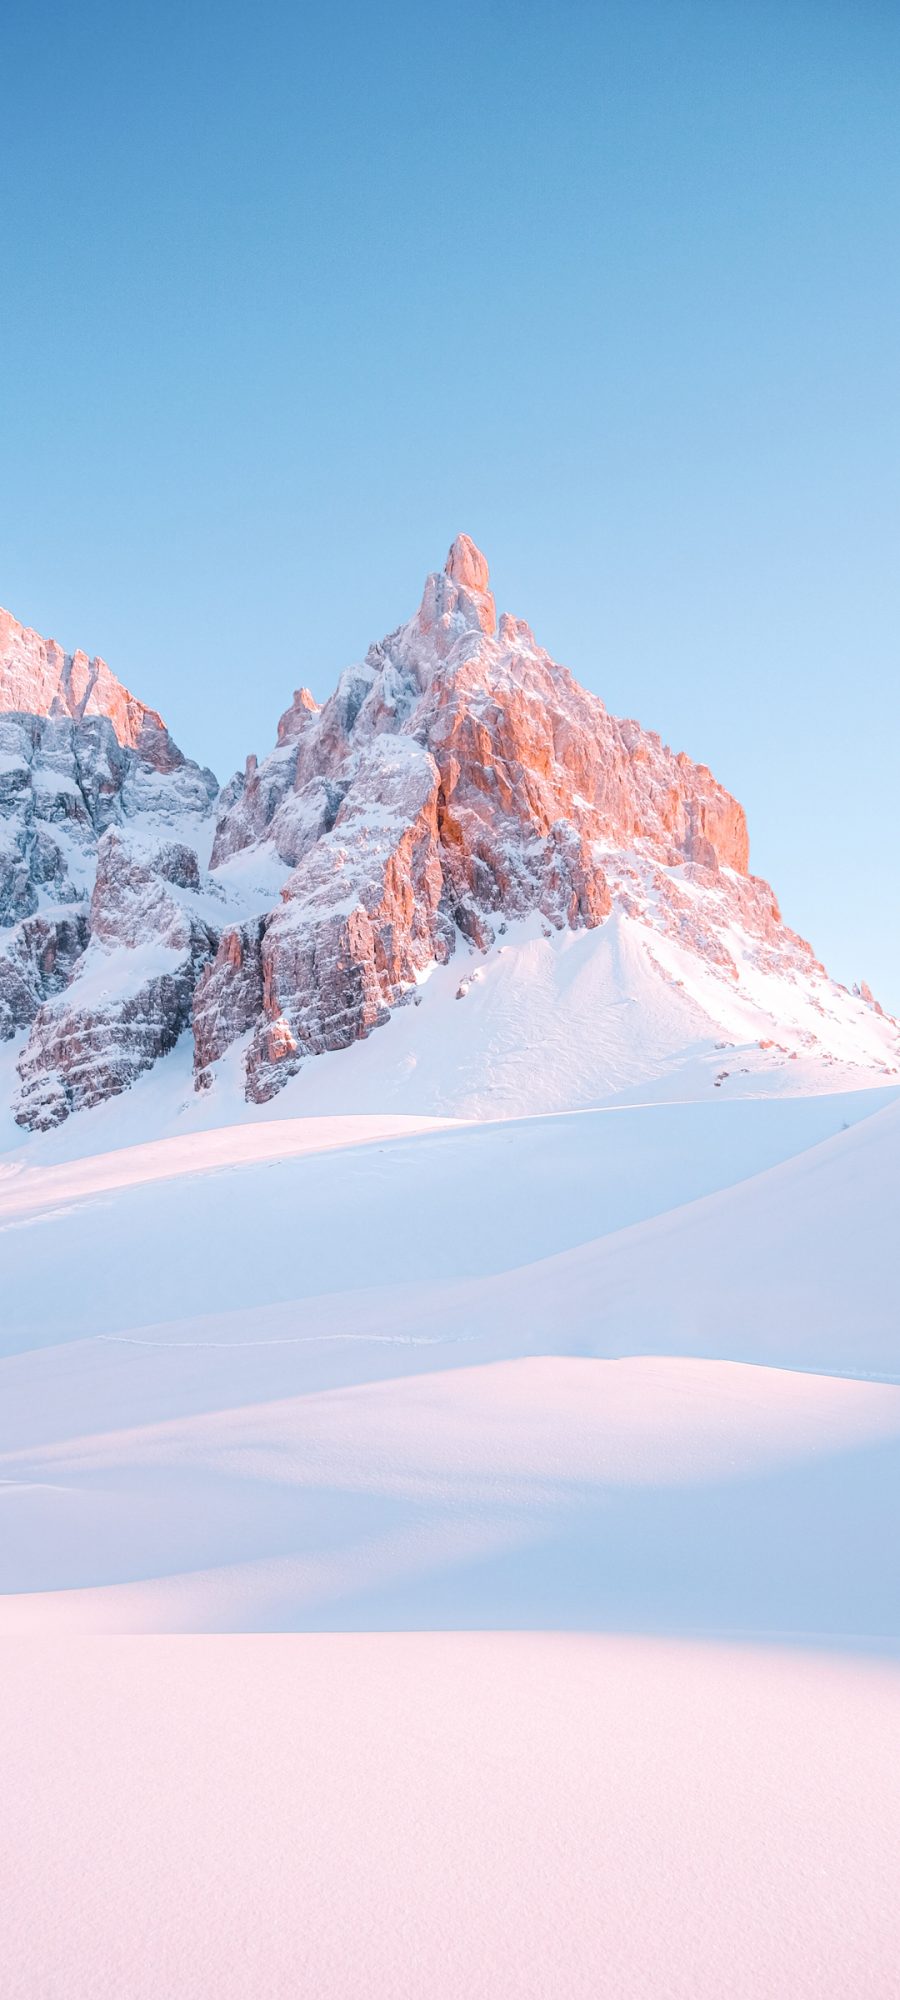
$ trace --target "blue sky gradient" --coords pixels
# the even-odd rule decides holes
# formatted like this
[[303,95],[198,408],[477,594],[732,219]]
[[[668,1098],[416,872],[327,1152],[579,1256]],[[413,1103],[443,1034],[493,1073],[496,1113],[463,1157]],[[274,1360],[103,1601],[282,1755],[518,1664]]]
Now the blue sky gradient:
[[424,575],[463,528],[487,550],[499,604],[529,618],[542,642],[608,702],[708,763],[748,808],[754,864],[839,978],[864,977],[900,1011],[898,552],[900,503],[900,11],[864,0],[708,0],[419,5],[22,6],[4,10],[0,359],[0,603],[64,644],[99,652],[221,776],[272,741],[277,716],[301,680],[325,695],[340,668],[415,608]]

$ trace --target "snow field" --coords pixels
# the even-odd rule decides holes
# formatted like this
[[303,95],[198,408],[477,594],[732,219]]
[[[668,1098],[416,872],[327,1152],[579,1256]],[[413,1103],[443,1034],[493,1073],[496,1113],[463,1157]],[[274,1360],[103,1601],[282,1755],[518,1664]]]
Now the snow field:
[[273,1118],[191,1127],[176,1111],[141,1127],[141,1103],[101,1108],[85,1158],[79,1121],[0,1161],[3,1312],[0,1369],[0,1963],[9,2000],[442,2000],[886,2000],[896,1993],[900,1580],[891,1528],[900,1492],[899,1274],[893,1248],[900,1105],[879,1091],[647,1104],[471,1125],[379,1108],[354,1117]]
[[4,1777],[0,1935],[7,2000],[296,2000],[647,2000],[892,2000],[896,1990],[900,1802],[895,1755],[900,1679],[895,1665],[775,1648],[521,1632],[103,1640],[4,1644],[0,1740]]

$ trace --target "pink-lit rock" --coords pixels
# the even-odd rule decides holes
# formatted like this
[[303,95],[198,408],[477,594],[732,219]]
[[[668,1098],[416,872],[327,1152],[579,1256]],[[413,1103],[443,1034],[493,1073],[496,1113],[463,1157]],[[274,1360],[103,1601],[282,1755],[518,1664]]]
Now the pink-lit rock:
[[7,611],[0,607],[0,711],[14,711],[36,715],[67,716],[78,723],[91,716],[108,716],[119,742],[140,752],[159,768],[166,768],[170,759],[179,759],[161,717],[129,692],[100,657],[90,658],[80,649],[68,654],[54,639],[46,640],[30,628],[24,627]]
[[[441,908],[443,882],[438,839],[438,773],[432,757],[410,737],[381,737],[368,748],[333,827],[312,848],[287,881],[282,908],[266,923],[262,940],[263,1018],[247,1058],[248,1094],[257,1099],[268,1097],[303,1056],[344,1047],[382,1023],[431,961],[449,956],[453,932]],[[202,1043],[203,995],[199,995]]]

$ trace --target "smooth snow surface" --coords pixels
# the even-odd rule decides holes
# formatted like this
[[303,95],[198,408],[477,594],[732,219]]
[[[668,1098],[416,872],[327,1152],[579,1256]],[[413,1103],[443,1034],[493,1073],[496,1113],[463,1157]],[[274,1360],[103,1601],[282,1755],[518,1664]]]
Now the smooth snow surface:
[[0,1241],[4,1278],[0,1421],[0,1630],[160,1630],[535,1625],[892,1640],[897,1628],[896,1569],[881,1526],[897,1482],[900,1417],[894,1205],[900,1142],[900,1105],[868,1092],[848,1097],[655,1106],[445,1128],[380,1119],[287,1121],[188,1136],[87,1160],[30,1167],[13,1158],[0,1178]]
[[238,1166],[263,1164],[440,1129],[454,1121],[388,1115],[310,1120],[282,1120],[209,1129],[185,1135],[182,1140],[145,1143],[78,1158],[74,1165],[27,1165],[24,1151],[19,1159],[0,1161],[0,1213],[5,1216],[39,1213],[69,1199],[83,1200],[94,1194]]
[[[346,1373],[351,1335],[325,1346],[312,1363],[299,1345],[272,1347],[253,1370],[251,1351],[137,1351],[108,1365],[103,1431],[75,1437],[56,1403],[36,1413],[33,1428],[53,1438],[0,1457],[5,1528],[2,1581],[0,1604],[0,1632],[523,1627],[546,1626],[864,1641],[891,1650],[897,1638],[897,1562],[880,1538],[900,1488],[900,1387],[683,1359],[596,1360],[541,1356],[467,1366],[444,1350],[356,1342],[356,1367],[382,1379],[290,1394],[287,1385],[319,1372],[334,1385]],[[239,1396],[253,1374],[279,1398],[198,1412],[192,1402]],[[68,1367],[55,1387],[73,1408],[85,1394],[85,1372]],[[111,1426],[113,1377],[121,1415],[153,1409],[156,1420]],[[159,1415],[159,1374],[181,1415]]]
[[136,1091],[0,1158],[0,1711],[3,1991],[17,2000],[241,2000],[302,1994],[341,2000],[891,2000],[896,1990],[900,1577],[893,1527],[900,1498],[900,1266],[895,1251],[900,1119],[896,1091],[810,1092],[791,1064],[792,1090],[631,1104],[480,1122],[379,1107],[291,1117],[289,1092],[263,1117],[228,1121],[225,1084],[181,1116],[178,1055],[150,1120]]
[[887,1664],[769,1648],[522,1633],[69,1641],[64,1651],[29,1643],[5,1646],[0,1742],[4,1779],[0,1944],[6,2000],[409,2000],[852,2000],[893,2000],[896,1990],[900,1808],[896,1753],[900,1674]]

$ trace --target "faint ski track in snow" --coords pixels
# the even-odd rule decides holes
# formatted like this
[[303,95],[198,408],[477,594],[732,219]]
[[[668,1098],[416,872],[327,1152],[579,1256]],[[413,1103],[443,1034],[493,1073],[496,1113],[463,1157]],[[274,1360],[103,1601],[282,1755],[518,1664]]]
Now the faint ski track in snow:
[[[153,1349],[193,1349],[205,1352],[218,1349],[228,1352],[265,1347],[290,1347],[308,1345],[360,1343],[402,1347],[441,1347],[448,1344],[442,1336],[359,1334],[349,1332],[262,1338],[256,1340],[224,1342],[208,1341],[171,1341],[144,1339],[128,1335],[94,1335],[97,1343]],[[452,1345],[461,1345],[474,1336],[458,1336]]]

